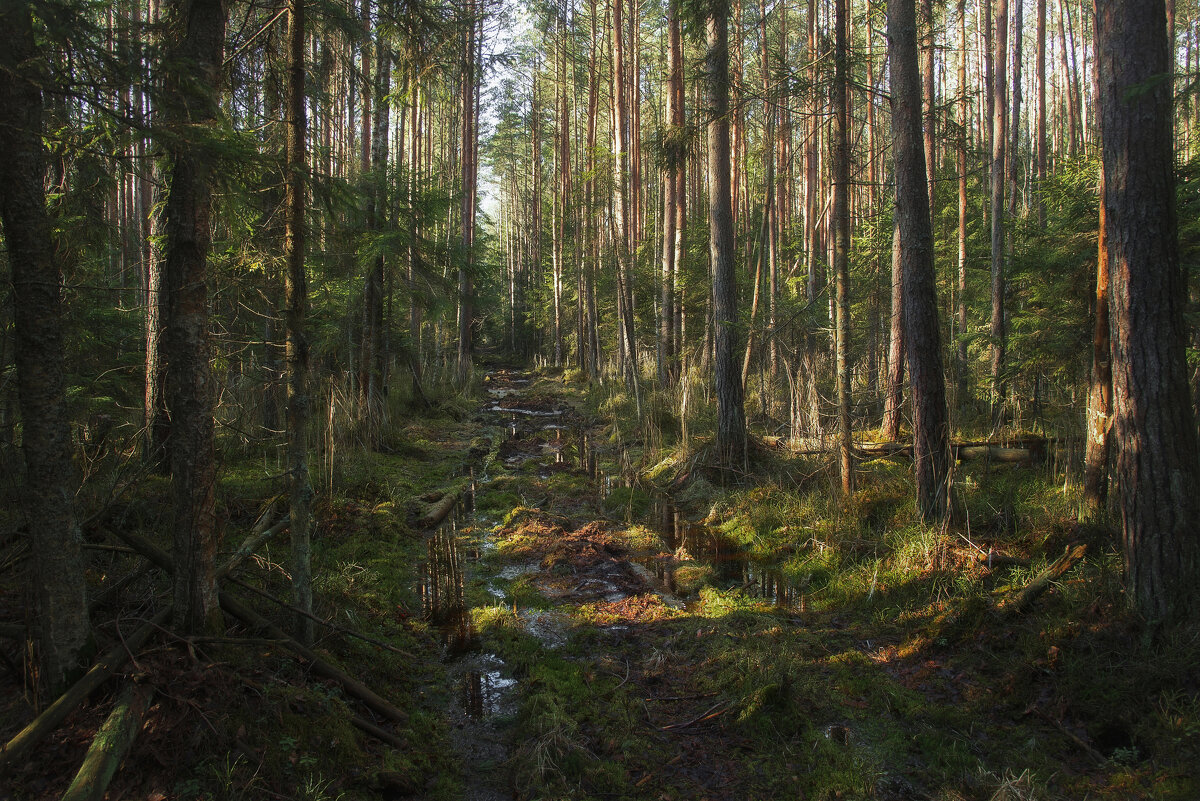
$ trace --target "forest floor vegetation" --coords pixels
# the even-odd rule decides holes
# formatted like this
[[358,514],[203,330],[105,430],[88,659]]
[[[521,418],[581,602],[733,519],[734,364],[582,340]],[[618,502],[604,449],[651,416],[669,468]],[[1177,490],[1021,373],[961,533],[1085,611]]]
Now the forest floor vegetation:
[[[909,465],[902,456],[859,462],[859,490],[848,500],[838,498],[833,459],[759,442],[749,469],[732,476],[706,468],[703,432],[684,447],[660,428],[621,417],[632,405],[554,374],[493,368],[480,376],[477,401],[455,401],[430,414],[398,416],[381,450],[345,449],[325,463],[313,551],[317,615],[338,628],[318,625],[317,651],[403,710],[404,722],[379,718],[272,638],[229,619],[228,637],[181,639],[166,634],[127,665],[125,679],[154,685],[157,699],[109,797],[176,799],[572,798],[719,799],[1193,799],[1200,795],[1200,639],[1195,632],[1151,632],[1129,612],[1122,593],[1120,555],[1112,529],[1076,522],[1076,491],[1049,467],[976,461],[960,463],[954,481],[961,522],[930,529],[915,512]],[[139,559],[109,534],[120,526],[166,545],[166,482],[152,478],[107,507],[89,529],[95,582],[140,569]],[[96,693],[14,774],[13,799],[59,798],[119,689]],[[221,493],[228,532],[251,529],[281,491],[281,478],[258,458],[226,463]],[[281,537],[247,561],[232,589],[282,626],[289,596],[286,543]],[[162,573],[146,570],[97,615],[100,635],[116,643],[165,593]],[[6,673],[0,722],[6,739],[30,717],[17,657]],[[1086,553],[1021,612],[1005,605],[1073,544]],[[21,607],[17,570],[0,587],[6,617]]]

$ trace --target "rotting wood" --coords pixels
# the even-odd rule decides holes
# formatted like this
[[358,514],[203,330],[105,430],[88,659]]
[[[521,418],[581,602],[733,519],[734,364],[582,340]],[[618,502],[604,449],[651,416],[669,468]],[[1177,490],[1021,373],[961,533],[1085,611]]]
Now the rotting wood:
[[448,491],[441,499],[430,505],[425,513],[418,521],[417,525],[421,528],[432,528],[441,523],[453,510],[458,499],[458,491]]
[[1017,614],[1027,610],[1037,598],[1045,592],[1055,580],[1061,577],[1082,559],[1088,546],[1082,542],[1067,546],[1060,557],[1037,576],[1014,597],[1000,604],[999,611],[1007,615]]
[[172,607],[168,606],[157,614],[154,618],[137,629],[119,645],[108,652],[76,683],[0,749],[0,775],[4,775],[25,758],[42,739],[60,725],[70,712],[113,675],[170,617]]
[[155,690],[149,685],[130,683],[122,692],[113,710],[97,732],[77,774],[62,797],[62,801],[101,801],[118,768],[141,730]]
[[987,553],[981,553],[976,555],[976,561],[981,564],[987,565],[989,569],[1002,566],[1012,566],[1027,567],[1031,564],[1031,560],[1024,558],[1011,556],[989,550]]
[[339,683],[347,692],[360,700],[375,712],[401,724],[407,723],[408,716],[369,688],[340,669],[325,661],[313,651],[291,638],[275,625],[243,604],[227,592],[220,592],[220,605],[228,612],[250,626],[285,642],[286,647],[308,662],[314,672]]

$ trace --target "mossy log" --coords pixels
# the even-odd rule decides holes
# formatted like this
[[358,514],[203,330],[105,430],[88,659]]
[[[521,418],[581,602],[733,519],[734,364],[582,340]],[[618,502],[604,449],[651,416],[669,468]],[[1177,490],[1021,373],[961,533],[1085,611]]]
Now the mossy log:
[[1083,557],[1087,548],[1087,544],[1077,543],[1066,547],[1063,554],[1053,563],[1040,573],[1014,597],[1000,604],[999,611],[1004,614],[1011,615],[1026,611],[1040,595],[1044,593],[1051,585],[1055,581],[1077,564]]
[[439,524],[453,511],[458,499],[458,491],[448,491],[441,499],[430,505],[418,521],[417,525],[422,528],[433,528]]
[[4,775],[24,759],[43,738],[58,727],[72,711],[116,672],[169,618],[172,609],[168,606],[151,620],[137,629],[119,645],[108,652],[76,683],[0,749],[0,775]]
[[153,687],[130,683],[121,694],[113,710],[96,734],[79,771],[62,797],[62,801],[101,801],[118,768],[141,730],[153,696]]

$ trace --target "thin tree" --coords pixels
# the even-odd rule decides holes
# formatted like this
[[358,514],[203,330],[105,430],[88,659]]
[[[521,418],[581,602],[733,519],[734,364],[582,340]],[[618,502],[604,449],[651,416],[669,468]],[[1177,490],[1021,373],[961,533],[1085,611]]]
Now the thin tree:
[[1114,431],[1119,447],[1116,464],[1121,506],[1127,592],[1139,611],[1151,622],[1195,621],[1200,607],[1200,463],[1197,457],[1197,437],[1188,391],[1183,312],[1187,296],[1178,254],[1172,131],[1172,90],[1167,80],[1171,58],[1163,0],[1098,0],[1096,5],[1107,238],[1110,273]]
[[1006,344],[1006,327],[1004,303],[1005,289],[1005,193],[1008,109],[1006,72],[1008,19],[1007,0],[996,0],[992,86],[993,94],[991,188],[991,364],[993,424],[998,425],[1003,414],[1004,398],[1004,371]]
[[215,504],[214,388],[209,337],[208,256],[211,244],[213,157],[210,147],[191,141],[189,134],[205,131],[217,120],[226,13],[223,0],[172,0],[166,7],[170,27],[168,53],[164,61],[163,116],[171,134],[166,145],[170,160],[169,185],[165,210],[166,245],[164,270],[167,294],[165,348],[167,355],[167,406],[171,417],[170,450],[173,500],[174,620],[176,629],[185,633],[219,629],[221,624],[213,567],[218,538]]
[[285,130],[286,153],[284,257],[287,265],[285,288],[287,338],[285,355],[288,373],[287,390],[287,439],[293,604],[299,611],[294,622],[298,640],[309,644],[313,638],[311,569],[311,489],[307,456],[307,432],[309,416],[308,372],[309,348],[305,327],[307,311],[307,281],[305,263],[305,176],[307,172],[305,94],[305,0],[289,0],[287,87]]
[[888,5],[888,32],[891,56],[891,90],[896,188],[896,212],[903,283],[907,346],[913,409],[914,461],[918,508],[926,522],[938,522],[948,513],[950,448],[933,261],[933,242],[921,126],[921,85],[918,64],[915,0],[891,0]]
[[73,464],[63,374],[62,273],[55,254],[44,186],[46,162],[42,138],[44,101],[42,92],[49,76],[36,43],[30,9],[26,4],[5,2],[0,7],[0,106],[6,115],[0,133],[0,216],[12,279],[12,301],[16,339],[15,354],[26,473],[24,487],[29,541],[33,552],[33,587],[38,625],[38,663],[43,697],[53,697],[80,670],[79,658],[90,638],[82,540],[73,505],[78,480]]
[[848,91],[848,23],[847,0],[835,0],[835,27],[832,154],[834,267],[836,286],[836,361],[839,431],[839,460],[842,494],[848,496],[854,492],[855,482],[853,463],[853,435],[850,410],[851,392],[849,353],[849,302],[848,271],[850,242],[849,171],[850,165],[848,133],[849,112]]
[[713,275],[712,292],[715,334],[715,386],[718,404],[717,457],[721,464],[729,468],[744,462],[747,445],[742,385],[736,363],[737,304],[734,271],[734,244],[731,185],[729,98],[728,0],[710,0],[707,8],[706,93],[708,108],[708,156],[710,251]]

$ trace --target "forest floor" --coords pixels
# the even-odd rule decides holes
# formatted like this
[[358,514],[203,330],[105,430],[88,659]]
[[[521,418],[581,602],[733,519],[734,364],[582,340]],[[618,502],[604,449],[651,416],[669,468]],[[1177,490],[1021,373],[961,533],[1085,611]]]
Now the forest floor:
[[[916,522],[903,459],[860,464],[860,492],[849,505],[834,501],[827,460],[761,447],[752,473],[728,488],[705,465],[704,443],[660,454],[616,410],[558,376],[496,367],[484,374],[480,399],[453,414],[410,418],[377,451],[331,463],[314,551],[319,614],[343,630],[319,627],[318,649],[403,710],[403,721],[377,718],[273,639],[250,632],[209,641],[168,641],[138,657],[131,676],[158,689],[158,701],[109,798],[338,798],[939,799],[1194,799],[1200,796],[1200,653],[1195,632],[1153,635],[1122,610],[1120,562],[1109,532],[1075,524],[1068,495],[1047,470],[1017,465],[964,466],[955,480],[971,524],[932,532]],[[109,706],[100,698],[74,715],[17,775],[11,798],[58,798]],[[249,528],[277,487],[261,464],[229,465],[221,494],[229,520]],[[263,594],[287,597],[286,542],[261,552],[239,586],[264,614]],[[1005,605],[1070,544],[1087,544],[1087,555],[1026,610],[1012,613]],[[104,526],[156,527],[166,497],[151,487],[109,511]],[[149,577],[128,592],[121,615],[102,628],[115,639],[160,586]],[[0,720],[9,735],[22,715],[16,692]],[[113,552],[110,571],[128,570],[129,555]],[[383,730],[366,736],[353,718]]]

